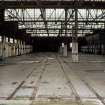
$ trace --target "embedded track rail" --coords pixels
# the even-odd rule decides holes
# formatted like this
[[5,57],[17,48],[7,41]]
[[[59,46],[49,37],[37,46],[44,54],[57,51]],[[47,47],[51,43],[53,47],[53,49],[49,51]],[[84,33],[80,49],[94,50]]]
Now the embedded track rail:
[[[26,81],[30,76],[31,78],[31,76],[35,70],[36,69],[38,68],[33,68],[32,70],[26,77],[19,85],[12,93],[12,94],[9,95],[11,96],[7,97],[7,100],[11,100],[15,98],[13,98],[18,91],[23,88],[33,88],[34,90],[31,96],[30,95],[30,100],[34,100],[38,89],[38,87],[42,78],[43,74],[44,73],[47,61],[47,59],[43,59],[41,62],[41,66],[40,64],[41,68],[41,72],[36,84],[35,87],[25,87],[23,86]],[[24,97],[23,96],[23,98],[24,98]]]
[[[103,104],[101,105],[105,105],[105,103],[104,98],[99,95],[99,93],[97,93],[93,87],[87,82],[87,80],[82,77],[82,79],[79,75],[79,78],[88,88],[91,92],[95,94],[98,100],[101,100],[99,101]],[[68,63],[65,62],[63,58],[62,57],[62,62],[71,69]],[[63,66],[61,62],[60,61],[59,59],[59,61],[62,67],[63,69]],[[73,72],[77,75],[74,71],[71,72]],[[65,72],[64,69],[63,71]],[[66,75],[66,77],[67,77],[67,76]],[[71,85],[72,85],[72,84],[71,83]],[[75,88],[74,87],[74,89],[75,89]]]
[[69,77],[68,78],[68,74],[67,74],[63,65],[57,56],[56,58],[58,61],[64,74],[66,79],[68,83],[68,85],[72,91],[75,97],[75,101],[77,104],[78,105],[84,105],[82,102],[82,101],[76,90],[71,81]]

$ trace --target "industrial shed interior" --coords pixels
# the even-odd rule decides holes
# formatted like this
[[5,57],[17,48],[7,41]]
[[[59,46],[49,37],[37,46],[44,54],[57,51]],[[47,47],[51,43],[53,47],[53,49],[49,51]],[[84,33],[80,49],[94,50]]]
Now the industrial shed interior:
[[105,105],[105,0],[0,0],[0,105]]

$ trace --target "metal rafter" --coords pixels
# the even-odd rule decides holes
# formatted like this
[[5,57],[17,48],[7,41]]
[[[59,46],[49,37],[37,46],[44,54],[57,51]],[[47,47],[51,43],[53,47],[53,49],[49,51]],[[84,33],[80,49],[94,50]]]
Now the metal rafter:
[[36,1],[0,1],[0,7],[3,8],[7,9],[9,8],[13,9],[20,8],[65,8],[72,9],[76,8],[81,9],[105,9],[105,1],[95,1],[91,0],[93,1],[87,1],[79,0],[77,1],[78,0],[73,1],[75,0],[70,1],[72,0],[68,1],[58,1],[60,2],[53,0],[55,1],[49,1],[51,0],[47,1],[46,0],[44,1],[40,1],[39,5],[37,4],[38,2],[38,0],[34,0]]
[[[30,3],[28,1],[25,4],[24,1],[20,1],[21,3],[20,7],[22,9],[26,8],[26,6],[31,6],[34,5],[35,7],[34,8],[39,8],[40,9],[41,15],[40,16],[43,20],[33,20],[33,19],[29,13],[27,13],[29,17],[30,20],[25,20],[25,17],[24,17],[24,11],[23,11],[23,19],[20,19],[20,17],[14,17],[19,19],[17,19],[18,22],[22,22],[22,23],[31,23],[31,26],[30,26],[28,28],[26,27],[26,29],[32,29],[32,30],[37,30],[38,31],[38,30],[45,30],[47,33],[49,37],[49,34],[51,33],[50,30],[53,30],[53,29],[58,30],[59,29],[59,32],[57,32],[59,36],[60,34],[62,34],[62,33],[66,35],[68,32],[66,33],[66,27],[65,26],[70,25],[70,26],[75,24],[75,20],[74,20],[73,14],[75,14],[72,12],[72,13],[69,12],[69,10],[71,10],[74,9],[74,7],[71,7],[71,3],[74,3],[74,4],[77,7],[77,10],[78,8],[84,8],[84,6],[83,7],[80,7],[81,5],[86,4],[87,2],[90,3],[91,2],[91,4],[94,4],[94,5],[92,5],[92,7],[89,7],[89,5],[88,6],[86,6],[86,17],[84,18],[84,17],[81,12],[79,12],[79,10],[77,11],[79,16],[80,15],[80,21],[79,18],[78,18],[77,22],[78,22],[78,27],[77,27],[80,32],[82,30],[82,33],[84,34],[85,32],[90,30],[90,31],[96,29],[94,27],[97,26],[97,29],[99,25],[101,27],[102,26],[103,27],[103,24],[102,23],[105,23],[105,20],[104,21],[105,13],[104,10],[101,10],[102,11],[102,13],[100,13],[100,14],[98,13],[98,9],[102,8],[101,9],[104,8],[105,9],[105,7],[103,5],[105,3],[103,2],[103,4],[101,4],[102,2],[96,2],[96,1],[83,1],[82,2],[80,1],[78,3],[74,1],[64,1],[64,2],[62,1],[59,2],[59,5],[58,4],[57,2],[54,1],[51,1],[51,2],[48,1],[44,1],[44,2],[43,1],[39,1],[37,0],[37,2],[36,1],[35,2],[33,2],[34,4],[30,4],[29,5],[27,3]],[[59,8],[59,7],[65,9],[65,6],[68,9],[68,13],[71,16],[67,17],[67,19],[66,19],[66,17],[63,20],[62,15],[63,13],[62,12],[59,18],[57,17],[57,19],[56,20],[51,20],[51,16],[52,16],[52,14],[54,14],[54,11],[52,11],[52,13],[51,12],[48,19],[46,19],[46,13],[45,13],[46,12],[46,8],[48,8],[50,6],[48,5],[50,3],[52,2],[52,3],[55,3],[52,5],[52,4],[50,4],[51,5],[51,8],[54,6],[55,6],[56,8]],[[45,28],[42,28],[42,26],[40,24],[44,23],[45,26]],[[11,3],[14,3],[14,2],[10,2],[11,8],[12,8],[12,4]],[[53,24],[53,22],[58,23],[59,22],[59,24]],[[36,27],[33,27],[34,24],[35,22]],[[64,6],[62,6],[62,3],[64,3]],[[39,25],[37,26],[37,22],[39,23]],[[58,28],[56,28],[56,29],[52,27],[58,27]],[[17,4],[15,5],[18,9]],[[68,7],[68,4],[70,4],[70,5],[69,5],[70,7]],[[45,8],[42,8],[43,6],[45,6]],[[95,17],[94,16],[93,13],[95,13]],[[95,6],[98,5],[98,8]],[[70,29],[67,29],[67,30],[71,30],[71,28]],[[65,30],[65,33],[62,32]],[[103,6],[103,7],[100,7],[100,6]],[[69,9],[69,8],[72,8],[72,9]],[[90,10],[90,9],[93,9],[93,10]],[[94,10],[94,9],[97,9],[97,10]],[[41,3],[43,2],[44,4]],[[22,8],[21,6],[23,6]],[[14,6],[13,8],[15,8]],[[61,26],[61,28],[59,26]],[[5,7],[8,8],[8,7]],[[31,7],[28,7],[31,8]],[[50,24],[47,24],[50,23]],[[18,3],[19,4],[19,2]],[[45,2],[47,2],[45,3]],[[37,3],[35,4],[35,3]],[[60,6],[58,7],[58,6]],[[23,7],[25,7],[23,8]],[[66,21],[66,20],[68,20]],[[88,28],[88,27],[90,27]],[[1,2],[0,3],[1,3]],[[7,2],[6,2],[7,3]],[[8,2],[9,3],[9,2]],[[16,2],[15,2],[16,3]],[[31,2],[32,3],[32,2]],[[48,4],[47,3],[48,3]],[[37,6],[36,6],[37,5]],[[66,6],[67,6],[67,7]],[[33,7],[32,7],[33,8]],[[54,8],[53,8],[54,9]],[[22,18],[22,17],[21,17]],[[50,19],[50,20],[49,20]],[[81,24],[80,24],[81,23]],[[104,24],[105,25],[105,24]],[[34,33],[34,32],[33,33]]]

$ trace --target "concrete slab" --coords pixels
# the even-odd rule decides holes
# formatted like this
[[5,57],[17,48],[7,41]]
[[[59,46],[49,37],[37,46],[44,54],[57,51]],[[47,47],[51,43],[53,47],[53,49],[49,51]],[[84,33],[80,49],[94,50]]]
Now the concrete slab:
[[26,87],[28,88],[22,88],[17,91],[13,98],[14,99],[30,99],[30,97],[32,94],[34,90],[34,88],[30,88]]
[[[48,61],[48,65],[46,66],[46,70],[43,75],[39,88],[38,92],[36,96],[36,98],[42,98],[40,97],[44,98],[42,97],[49,98],[53,97],[60,98],[74,98],[71,90],[67,84],[67,82],[63,73],[59,64],[56,59],[55,59],[51,61]],[[53,63],[51,62],[53,61]]]
[[[34,54],[21,56],[19,57],[9,58],[6,60],[6,64],[2,66],[0,66],[0,104],[5,103],[7,104],[5,105],[25,105],[31,105],[29,104],[35,105],[39,105],[39,103],[43,105],[47,104],[50,105],[76,105],[80,104],[85,105],[104,105],[105,103],[105,83],[104,85],[105,79],[105,74],[104,70],[105,66],[105,57],[100,56],[86,55],[80,55],[80,62],[78,63],[72,63],[70,52],[68,57],[67,58],[59,56],[58,54],[54,53],[40,53],[38,54]],[[26,100],[27,101],[22,101],[22,100]],[[8,103],[7,101],[8,98]]]

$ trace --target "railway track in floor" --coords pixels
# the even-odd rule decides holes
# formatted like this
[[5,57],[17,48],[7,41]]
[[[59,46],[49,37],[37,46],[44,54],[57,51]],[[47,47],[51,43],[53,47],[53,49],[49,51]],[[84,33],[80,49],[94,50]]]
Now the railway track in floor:
[[61,69],[63,72],[68,83],[69,88],[71,89],[75,97],[75,101],[77,105],[84,105],[82,102],[81,98],[80,97],[72,83],[69,77],[68,78],[68,74],[67,74],[63,65],[59,58],[56,56],[56,58],[61,68]]
[[[81,81],[85,84],[92,93],[94,93],[98,100],[100,100],[101,104],[104,105],[105,105],[105,101],[104,101],[103,97],[100,96],[95,90],[87,81],[86,79],[82,78],[79,76],[78,76]],[[71,69],[68,63],[64,61],[63,57],[62,59],[61,59],[63,63]],[[73,72],[77,75],[74,71],[71,72]],[[60,63],[62,64],[61,61]]]
[[[36,95],[38,88],[40,82],[43,74],[44,73],[47,61],[48,60],[44,58],[41,62],[41,66],[40,64],[41,68],[41,72],[36,84],[34,87],[29,87],[32,88],[33,88],[33,92],[31,96],[30,95],[30,100],[35,100],[33,99],[37,96]],[[11,100],[15,98],[13,98],[18,91],[23,88],[23,86],[26,81],[33,73],[38,67],[37,68],[33,68],[29,74],[28,72],[28,75],[26,77],[18,86],[9,96],[9,98],[8,96],[6,100]],[[26,88],[26,87],[25,86],[25,88]],[[23,96],[23,98],[24,98],[24,97]]]
[[[15,95],[25,82],[26,80],[27,79],[28,79],[33,72],[34,71],[34,67],[31,72],[29,72],[25,79],[22,81],[21,82],[17,87],[6,99],[7,100],[11,100],[13,97]],[[21,71],[25,71],[23,70],[27,69],[27,66],[25,67],[24,68],[22,64],[18,66],[20,67],[18,68],[22,68]]]
[[[48,60],[46,59],[43,64],[42,66],[42,70],[39,77],[35,87],[34,86],[34,90],[30,99],[30,100],[34,100],[36,96],[37,91],[38,91],[41,80],[44,73],[46,69],[46,65]],[[37,87],[36,88],[36,86],[37,86]]]

